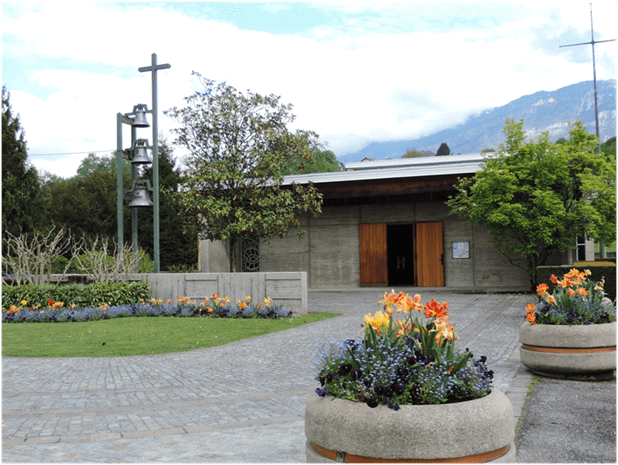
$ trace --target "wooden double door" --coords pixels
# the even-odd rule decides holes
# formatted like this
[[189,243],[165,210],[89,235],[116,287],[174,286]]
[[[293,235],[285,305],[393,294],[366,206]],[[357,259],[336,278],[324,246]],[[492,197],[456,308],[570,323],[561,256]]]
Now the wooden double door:
[[371,224],[361,224],[359,228],[360,250],[360,285],[380,285],[399,286],[403,285],[425,287],[444,287],[443,244],[443,233],[442,222],[420,222],[418,223],[394,224],[381,223]]

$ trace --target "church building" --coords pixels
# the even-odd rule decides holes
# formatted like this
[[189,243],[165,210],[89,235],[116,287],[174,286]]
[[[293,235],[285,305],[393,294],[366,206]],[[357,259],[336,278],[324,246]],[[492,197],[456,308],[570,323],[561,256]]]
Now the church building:
[[[245,237],[241,242],[238,269],[245,272],[260,271],[307,271],[307,287],[312,290],[333,290],[366,287],[424,287],[476,292],[514,292],[531,290],[527,272],[513,265],[493,247],[485,228],[469,225],[464,218],[450,213],[445,201],[457,192],[454,186],[460,178],[472,176],[482,168],[483,155],[471,154],[346,163],[346,171],[287,176],[284,184],[307,184],[310,180],[324,197],[323,212],[315,219],[311,214],[299,219],[305,233],[301,240],[293,230],[284,238],[273,238],[269,242]],[[200,241],[200,263],[202,272],[229,272],[226,244],[208,241]],[[554,258],[549,264],[573,263],[576,259],[594,259],[594,250],[588,242],[579,249]]]

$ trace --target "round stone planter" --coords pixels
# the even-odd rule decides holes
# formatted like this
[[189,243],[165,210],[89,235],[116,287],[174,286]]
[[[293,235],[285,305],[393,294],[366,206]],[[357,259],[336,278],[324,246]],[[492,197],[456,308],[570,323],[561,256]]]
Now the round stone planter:
[[545,376],[563,378],[586,380],[614,379],[616,367],[616,322],[603,324],[583,325],[548,325],[538,324],[532,325],[528,322],[524,322],[520,328],[520,340],[521,344],[520,353],[522,363],[532,371]]
[[346,462],[432,461],[467,462],[515,462],[514,427],[514,417],[512,405],[504,394],[495,389],[484,398],[459,403],[432,405],[403,405],[397,412],[383,405],[370,409],[366,404],[337,398],[312,396],[306,405],[305,417],[306,455],[307,463]]

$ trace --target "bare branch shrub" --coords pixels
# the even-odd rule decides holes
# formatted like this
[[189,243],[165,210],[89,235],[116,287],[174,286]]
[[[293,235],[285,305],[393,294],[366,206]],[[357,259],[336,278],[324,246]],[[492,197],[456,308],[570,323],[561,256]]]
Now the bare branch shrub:
[[57,259],[70,253],[70,257],[63,270],[61,279],[65,276],[73,261],[79,254],[84,244],[83,238],[74,238],[69,229],[63,227],[54,236],[55,226],[46,234],[36,232],[31,236],[23,233],[16,237],[6,230],[3,241],[7,250],[2,260],[3,283],[7,283],[6,278],[12,274],[16,284],[22,284],[39,285],[43,284],[45,274],[49,284],[53,264]]
[[134,253],[130,244],[119,246],[115,240],[110,243],[109,238],[97,236],[94,240],[88,240],[87,244],[84,248],[84,253],[76,257],[76,266],[83,273],[89,275],[95,282],[109,283],[113,282],[126,281],[129,275],[136,271],[140,261],[143,257],[145,253],[141,248],[138,253]]

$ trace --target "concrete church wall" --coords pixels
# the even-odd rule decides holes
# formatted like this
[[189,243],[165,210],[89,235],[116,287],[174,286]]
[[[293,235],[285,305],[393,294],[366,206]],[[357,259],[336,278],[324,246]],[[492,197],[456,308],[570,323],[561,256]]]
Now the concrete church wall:
[[[302,218],[302,227],[306,232],[303,238],[299,240],[294,230],[284,239],[271,239],[270,244],[260,243],[260,271],[307,271],[309,289],[360,288],[359,224],[364,223],[408,223],[428,221],[443,221],[445,287],[478,291],[529,291],[529,284],[526,272],[515,267],[491,245],[491,238],[483,228],[466,224],[463,218],[451,215],[447,206],[441,200],[411,203],[341,206],[324,206],[322,215],[317,218]],[[453,259],[452,242],[470,241],[470,259]]]

